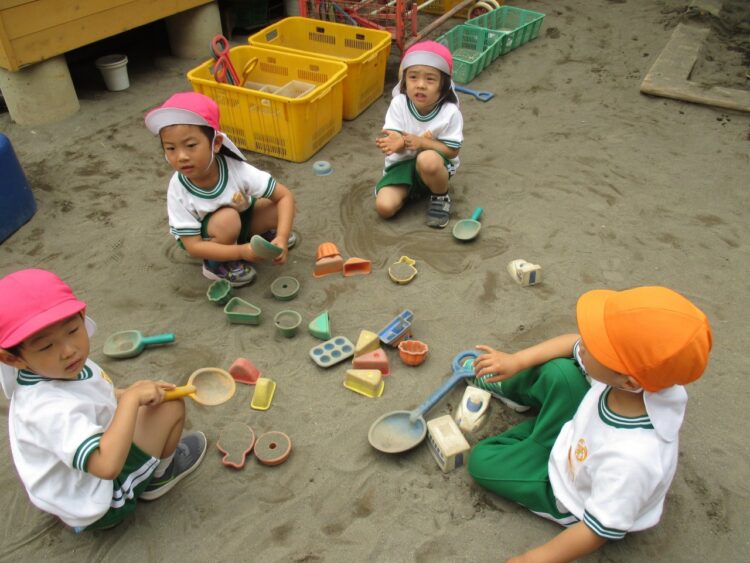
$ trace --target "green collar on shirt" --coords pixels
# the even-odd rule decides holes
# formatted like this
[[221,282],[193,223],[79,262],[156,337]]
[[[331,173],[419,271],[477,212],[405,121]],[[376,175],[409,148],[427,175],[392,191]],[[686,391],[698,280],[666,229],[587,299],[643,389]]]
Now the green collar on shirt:
[[442,107],[443,103],[441,102],[437,104],[429,113],[424,115],[420,114],[416,107],[411,100],[407,96],[407,106],[410,112],[414,118],[421,122],[426,122],[432,120],[440,111]]
[[607,387],[600,397],[598,408],[600,419],[606,424],[616,428],[633,429],[637,428],[650,429],[654,429],[653,425],[648,415],[644,415],[635,417],[628,417],[620,415],[612,411],[607,405],[607,398],[612,389],[611,387]]
[[213,199],[219,196],[223,192],[226,187],[228,179],[228,168],[224,155],[217,154],[216,159],[219,170],[219,178],[217,184],[210,190],[200,188],[191,182],[187,177],[178,172],[178,178],[182,185],[194,196],[204,199]]
[[22,369],[18,371],[17,380],[17,384],[28,386],[45,381],[76,381],[90,379],[93,375],[93,370],[87,365],[85,365],[75,379],[70,380],[66,379],[48,378],[27,370]]

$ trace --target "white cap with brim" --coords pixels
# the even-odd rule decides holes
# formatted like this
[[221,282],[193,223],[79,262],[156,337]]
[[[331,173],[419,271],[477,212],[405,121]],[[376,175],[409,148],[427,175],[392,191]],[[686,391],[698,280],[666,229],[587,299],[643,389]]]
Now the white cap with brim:
[[213,128],[222,139],[222,145],[224,146],[240,159],[244,161],[247,160],[242,153],[234,144],[227,135],[218,129],[218,124],[214,125],[210,123],[202,116],[194,112],[185,109],[170,107],[158,107],[147,113],[145,117],[145,125],[153,135],[158,135],[161,129],[174,125],[186,125],[207,126]]
[[[411,66],[420,65],[433,67],[446,74],[450,77],[451,71],[446,60],[436,53],[429,51],[414,51],[406,54],[403,58],[401,62],[398,74],[399,79],[392,91],[392,96],[395,97],[401,93],[401,86],[403,78],[403,71]],[[453,80],[451,78],[451,89],[455,92]],[[457,94],[455,99],[458,100]]]

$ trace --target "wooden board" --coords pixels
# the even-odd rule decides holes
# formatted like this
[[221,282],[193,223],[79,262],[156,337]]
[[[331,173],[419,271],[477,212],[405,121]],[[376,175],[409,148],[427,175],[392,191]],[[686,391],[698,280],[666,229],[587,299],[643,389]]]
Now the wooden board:
[[71,50],[212,1],[208,0],[82,0],[75,2],[60,2],[56,0],[0,0],[0,68],[14,71],[34,63],[51,58]]
[[735,110],[750,112],[750,91],[715,86],[711,87],[689,80],[690,76],[701,46],[709,32],[708,28],[678,24],[669,41],[645,77],[639,89],[642,93]]

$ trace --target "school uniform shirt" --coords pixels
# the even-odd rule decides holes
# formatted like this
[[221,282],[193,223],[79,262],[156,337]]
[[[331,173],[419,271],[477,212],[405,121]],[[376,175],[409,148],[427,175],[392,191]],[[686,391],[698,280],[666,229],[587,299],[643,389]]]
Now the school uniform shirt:
[[[100,439],[112,420],[117,404],[113,386],[99,366],[88,359],[76,380],[60,380],[48,379],[26,370],[17,370],[16,386],[11,399],[9,415],[9,433],[12,456],[18,472],[32,503],[42,510],[57,516],[70,526],[88,526],[106,513],[119,494],[113,490],[113,481],[101,479],[86,472],[88,457],[98,448]],[[150,470],[144,478],[150,477]]]
[[202,222],[206,216],[222,207],[233,207],[239,212],[246,211],[257,198],[270,198],[276,186],[276,180],[268,173],[258,169],[248,163],[232,158],[226,158],[222,155],[216,155],[219,171],[219,180],[211,190],[200,189],[181,173],[175,172],[169,183],[167,198],[167,204],[170,232],[175,238],[200,235]]
[[[460,149],[463,142],[463,120],[461,112],[456,104],[449,102],[443,102],[439,104],[427,115],[421,115],[412,102],[405,94],[399,94],[392,99],[387,112],[383,129],[422,136],[429,131],[433,139],[441,142],[453,149]],[[416,158],[417,151],[413,150],[406,150],[386,156],[385,169],[400,161]],[[452,169],[448,171],[453,174],[460,164],[460,160],[458,156],[450,160]]]
[[[549,461],[549,476],[556,499],[596,534],[607,539],[622,539],[628,531],[644,530],[657,524],[662,514],[664,501],[677,467],[678,451],[677,432],[670,440],[664,439],[654,427],[652,419],[664,419],[666,412],[660,413],[652,408],[647,415],[636,417],[624,417],[613,412],[607,407],[607,399],[612,387],[592,380],[591,388],[582,401],[573,419],[564,425],[554,445]],[[681,388],[667,390],[666,394],[679,395],[683,414],[687,396]]]

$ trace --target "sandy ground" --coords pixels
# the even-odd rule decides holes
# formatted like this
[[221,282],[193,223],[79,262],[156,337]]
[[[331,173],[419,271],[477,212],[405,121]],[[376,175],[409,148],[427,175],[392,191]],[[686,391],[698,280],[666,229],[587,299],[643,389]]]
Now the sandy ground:
[[[689,388],[691,399],[682,433],[681,460],[660,526],[604,547],[587,561],[746,561],[750,515],[746,396],[750,396],[746,354],[750,268],[747,190],[750,178],[750,115],[640,95],[639,84],[687,9],[685,1],[545,0],[516,4],[547,14],[539,38],[492,64],[470,86],[498,94],[489,104],[461,95],[466,141],[453,185],[453,221],[484,207],[482,234],[471,244],[459,244],[449,233],[424,227],[424,204],[410,206],[392,223],[376,219],[371,192],[383,162],[372,141],[381,127],[395,77],[396,50],[383,96],[306,163],[295,164],[249,153],[250,160],[295,190],[301,241],[285,267],[260,266],[257,283],[235,293],[264,309],[260,327],[234,325],[204,296],[208,285],[197,262],[178,250],[168,232],[164,203],[169,172],[156,141],[144,128],[141,115],[173,92],[188,88],[184,73],[198,63],[164,56],[132,59],[129,91],[107,93],[94,74],[79,79],[80,113],[60,123],[25,129],[0,114],[0,128],[12,141],[39,203],[36,217],[0,246],[0,275],[27,266],[55,270],[85,299],[100,328],[92,343],[92,355],[121,386],[149,376],[182,383],[197,367],[228,366],[238,356],[248,357],[279,385],[271,409],[263,413],[248,408],[253,389],[242,385],[230,403],[212,408],[189,404],[189,427],[205,431],[211,447],[200,469],[161,501],[140,506],[134,519],[111,531],[77,535],[30,504],[13,468],[6,435],[7,401],[0,399],[0,502],[5,508],[0,528],[1,560],[232,561],[489,561],[501,559],[554,537],[559,528],[475,486],[463,468],[443,475],[424,444],[404,455],[380,454],[366,440],[370,424],[386,411],[415,408],[449,375],[452,356],[481,342],[512,351],[573,328],[576,296],[589,289],[662,284],[684,293],[708,313],[715,333],[715,348],[706,375]],[[304,330],[291,340],[276,336],[272,316],[284,307],[298,310],[306,322],[328,309],[334,332],[355,342],[362,328],[377,332],[405,307],[415,312],[414,336],[428,343],[432,352],[423,367],[408,368],[389,350],[392,371],[381,399],[367,399],[342,387],[347,363],[324,371],[307,357],[316,340]],[[231,421],[245,421],[258,433],[276,429],[290,434],[294,450],[286,464],[268,468],[251,459],[240,472],[222,467],[215,444],[221,429]],[[115,331],[135,328],[147,333],[176,332],[177,343],[123,362],[102,355],[103,340]],[[334,241],[346,256],[372,260],[371,276],[312,278],[315,249],[323,241]],[[519,288],[505,272],[507,262],[518,257],[543,265],[543,285]],[[416,259],[419,274],[412,284],[398,287],[387,278],[387,267],[404,254]],[[294,275],[303,283],[299,296],[289,304],[272,300],[269,285],[279,275]],[[488,426],[468,438],[472,444],[524,418],[495,403]],[[428,416],[452,413],[463,391],[455,388]],[[329,177],[314,177],[311,166],[316,159],[330,160],[335,172]]]

